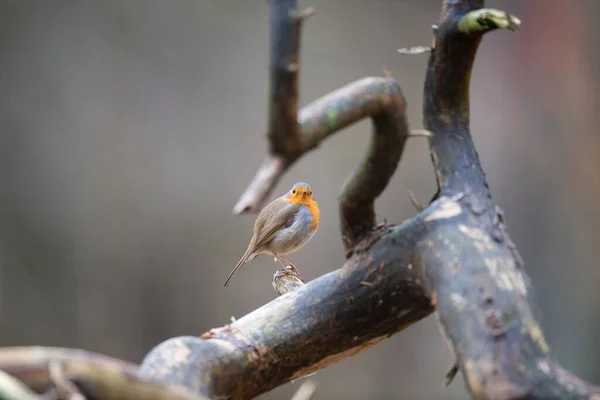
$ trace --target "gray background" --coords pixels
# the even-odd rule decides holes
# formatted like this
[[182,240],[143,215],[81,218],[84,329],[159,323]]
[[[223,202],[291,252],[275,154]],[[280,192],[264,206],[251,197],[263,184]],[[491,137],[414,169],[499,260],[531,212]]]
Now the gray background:
[[[243,0],[1,0],[0,5],[0,233],[0,345],[38,345],[80,347],[137,362],[154,345],[171,336],[202,333],[256,308],[276,297],[269,283],[277,265],[262,256],[240,271],[227,290],[221,286],[250,239],[254,216],[235,216],[230,212],[261,162],[265,149],[268,31],[265,0]],[[505,209],[508,224],[534,282],[547,339],[559,360],[582,377],[600,383],[600,308],[599,301],[600,215],[597,204],[600,192],[599,87],[599,28],[591,19],[600,12],[600,3],[593,0],[497,0],[487,4],[513,12],[525,22],[519,33],[497,32],[485,37],[472,76],[472,130],[495,200]],[[395,50],[400,47],[431,44],[430,26],[438,20],[441,0],[314,0],[301,5],[316,7],[317,14],[305,25],[301,59],[301,100],[304,104],[357,78],[379,74],[385,64],[400,82],[408,100],[408,117],[414,129],[422,128],[420,108],[426,56],[402,57]],[[314,375],[318,387],[313,399],[465,399],[461,378],[446,390],[440,385],[451,358],[431,317],[366,352]],[[290,257],[308,281],[344,263],[335,198],[342,183],[365,149],[370,125],[366,120],[336,135],[292,168],[273,194],[283,193],[297,180],[310,182],[321,207],[322,223],[309,245]],[[415,214],[407,195],[409,188],[425,203],[435,191],[435,181],[425,139],[410,140],[396,175],[377,204],[378,217],[396,223]],[[288,399],[301,383],[292,383],[264,395],[263,399]]]

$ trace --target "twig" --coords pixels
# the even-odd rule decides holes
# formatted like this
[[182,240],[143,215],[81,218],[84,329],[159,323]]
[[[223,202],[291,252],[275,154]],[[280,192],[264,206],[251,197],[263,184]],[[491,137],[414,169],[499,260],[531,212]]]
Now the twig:
[[382,76],[386,78],[393,78],[393,76],[390,70],[385,66],[382,69],[383,74]]
[[419,212],[423,210],[424,209],[423,205],[420,204],[416,198],[414,194],[410,189],[409,192],[408,190],[410,200],[413,205]]
[[430,131],[424,130],[411,130],[409,134],[409,136],[414,137],[425,137],[429,138],[432,137],[432,133]]
[[431,51],[431,47],[419,46],[412,46],[414,47],[405,48],[401,48],[397,50],[399,54],[406,55],[418,55],[428,53]]

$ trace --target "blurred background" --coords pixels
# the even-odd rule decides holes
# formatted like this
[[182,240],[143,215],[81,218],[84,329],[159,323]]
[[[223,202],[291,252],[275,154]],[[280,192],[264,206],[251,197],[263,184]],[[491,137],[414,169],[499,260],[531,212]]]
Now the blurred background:
[[[270,279],[279,265],[262,256],[240,271],[226,290],[222,284],[248,244],[255,216],[234,216],[231,209],[250,181],[266,150],[268,31],[267,2],[232,0],[0,0],[0,346],[33,345],[78,347],[137,362],[154,345],[172,336],[199,334],[241,316],[275,298]],[[600,295],[598,291],[600,248],[600,141],[599,134],[600,26],[591,19],[600,14],[600,2],[593,0],[497,0],[486,5],[515,13],[524,23],[519,33],[498,32],[485,36],[472,75],[472,131],[496,202],[504,209],[509,227],[534,283],[546,337],[559,361],[582,377],[600,384]],[[431,43],[430,25],[438,21],[441,0],[301,0],[301,6],[315,6],[317,13],[304,27],[301,60],[301,101],[303,105],[355,79],[380,74],[385,64],[404,87],[411,127],[422,128],[421,102],[426,56],[400,57],[396,48]],[[441,385],[451,357],[432,316],[370,350],[317,373],[315,399],[466,399],[461,377],[446,390]],[[313,241],[290,257],[307,281],[344,264],[336,200],[341,185],[366,147],[371,122],[365,121],[337,134],[294,166],[272,194],[277,197],[298,180],[310,182],[320,203],[322,223]],[[390,186],[377,203],[378,219],[397,223],[415,214],[407,194],[410,188],[423,203],[436,191],[426,140],[411,139]],[[289,399],[302,381],[263,394],[262,399]]]

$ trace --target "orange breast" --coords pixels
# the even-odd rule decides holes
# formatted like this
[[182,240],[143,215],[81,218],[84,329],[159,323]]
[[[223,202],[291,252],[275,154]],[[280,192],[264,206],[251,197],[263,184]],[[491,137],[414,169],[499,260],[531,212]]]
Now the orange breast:
[[310,229],[315,232],[319,224],[320,215],[320,211],[317,203],[314,198],[298,196],[290,195],[286,197],[287,201],[291,203],[301,204],[306,206],[310,212],[313,220]]
[[312,199],[305,203],[305,204],[311,213],[312,217],[313,217],[313,221],[311,225],[311,229],[312,231],[316,230],[319,224],[320,215],[320,211],[317,202]]

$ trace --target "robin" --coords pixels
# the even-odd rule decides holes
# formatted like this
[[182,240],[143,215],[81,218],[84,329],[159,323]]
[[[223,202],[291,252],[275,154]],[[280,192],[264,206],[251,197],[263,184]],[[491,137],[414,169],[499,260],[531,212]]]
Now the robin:
[[299,250],[312,238],[318,228],[320,212],[309,183],[297,182],[287,193],[271,202],[260,211],[255,222],[253,236],[246,251],[233,270],[223,286],[227,286],[230,280],[240,267],[262,253],[273,256],[275,260],[280,262],[284,268],[288,265],[295,268],[284,256]]

